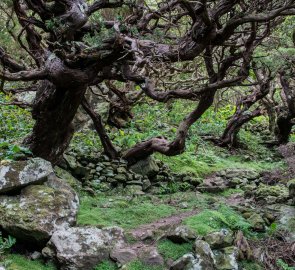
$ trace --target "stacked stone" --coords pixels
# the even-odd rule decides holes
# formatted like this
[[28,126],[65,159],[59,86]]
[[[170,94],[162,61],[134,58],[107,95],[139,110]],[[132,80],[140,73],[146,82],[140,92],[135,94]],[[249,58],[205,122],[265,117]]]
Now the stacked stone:
[[201,183],[201,179],[196,178],[189,174],[177,174],[172,172],[167,165],[160,161],[155,160],[151,157],[140,161],[129,167],[126,161],[122,159],[111,160],[106,156],[98,152],[90,153],[82,153],[71,151],[64,155],[65,158],[64,169],[71,172],[71,174],[82,182],[84,187],[91,188],[92,190],[109,191],[116,189],[118,192],[118,188],[127,193],[135,193],[140,194],[147,191],[154,194],[164,193],[168,190],[171,183],[181,183],[180,190],[192,190]]

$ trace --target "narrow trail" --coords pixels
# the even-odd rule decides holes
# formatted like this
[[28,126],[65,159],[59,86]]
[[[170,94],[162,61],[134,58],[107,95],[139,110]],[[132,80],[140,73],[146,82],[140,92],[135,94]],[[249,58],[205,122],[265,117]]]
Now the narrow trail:
[[129,231],[128,234],[132,236],[133,241],[131,243],[127,243],[119,247],[113,251],[112,255],[114,259],[123,258],[127,258],[132,259],[139,258],[143,261],[148,264],[160,263],[164,263],[162,256],[159,253],[157,249],[157,243],[169,230],[174,228],[181,224],[184,219],[188,217],[192,216],[200,212],[200,210],[194,210],[176,214],[165,218],[162,218],[151,223],[141,225],[136,228]]
[[141,225],[138,227],[129,231],[129,232],[132,236],[135,239],[142,240],[143,237],[149,233],[158,232],[156,231],[162,230],[166,230],[181,224],[182,221],[186,218],[194,215],[200,212],[198,211],[200,210],[192,210],[194,211],[189,211],[180,213],[164,218],[155,221],[151,223]]

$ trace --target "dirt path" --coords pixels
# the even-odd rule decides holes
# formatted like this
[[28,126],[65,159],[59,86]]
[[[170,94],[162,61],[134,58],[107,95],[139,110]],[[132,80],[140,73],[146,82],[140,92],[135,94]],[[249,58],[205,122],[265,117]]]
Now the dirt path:
[[160,219],[148,224],[143,224],[136,228],[129,231],[129,232],[132,236],[135,239],[142,240],[146,235],[155,233],[156,232],[162,230],[166,230],[170,228],[174,227],[180,224],[186,218],[193,215],[197,214],[200,210],[194,210],[192,211],[191,211],[180,213],[164,218]]
[[182,221],[186,218],[199,213],[199,210],[194,210],[176,214],[168,217],[157,220],[151,223],[141,225],[138,227],[129,231],[130,232],[127,233],[131,235],[133,240],[132,243],[126,243],[114,249],[111,255],[112,259],[121,263],[122,264],[134,260],[138,258],[142,261],[147,264],[154,265],[164,265],[164,259],[159,253],[157,249],[157,241],[161,239],[169,230],[181,224]]

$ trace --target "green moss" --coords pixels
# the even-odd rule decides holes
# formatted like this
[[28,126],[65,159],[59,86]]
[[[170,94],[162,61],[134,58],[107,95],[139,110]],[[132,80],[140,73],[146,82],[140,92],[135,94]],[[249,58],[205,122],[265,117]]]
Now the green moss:
[[172,242],[169,240],[163,240],[158,243],[158,250],[165,260],[169,259],[176,260],[183,256],[184,255],[192,251],[192,243],[176,244]]
[[134,261],[127,264],[125,269],[128,270],[163,270],[163,266],[153,266],[147,265],[139,261]]
[[258,264],[258,263],[250,261],[242,261],[240,264],[242,270],[263,270],[263,267]]
[[174,207],[165,204],[161,202],[153,202],[144,197],[137,198],[131,201],[127,201],[125,197],[113,199],[114,197],[101,196],[92,198],[86,196],[81,198],[80,210],[78,216],[78,223],[81,224],[105,226],[120,226],[126,229],[130,229],[142,224],[149,223],[161,218],[169,216],[176,213],[176,211]]
[[114,270],[118,269],[118,268],[115,263],[109,261],[105,261],[101,263],[92,270]]
[[9,263],[8,264],[7,270],[55,270],[58,269],[51,264],[46,265],[40,261],[34,261],[30,260],[23,256],[19,255],[16,255],[12,254],[14,255],[9,255],[5,257],[5,261]]
[[218,195],[225,197],[231,196],[231,195],[239,193],[243,193],[244,191],[241,189],[236,188],[238,189],[229,188],[231,189],[228,189],[224,191],[219,193]]
[[233,230],[241,229],[244,233],[248,233],[251,226],[245,219],[229,207],[225,206],[220,206],[218,210],[205,210],[197,215],[188,218],[184,220],[184,224],[195,230],[199,235],[205,235],[211,232],[218,231],[223,228],[227,228]]

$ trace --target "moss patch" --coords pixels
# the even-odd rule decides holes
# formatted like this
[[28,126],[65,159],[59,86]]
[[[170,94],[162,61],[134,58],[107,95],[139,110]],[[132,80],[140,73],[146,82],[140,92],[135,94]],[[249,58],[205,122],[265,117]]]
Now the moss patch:
[[124,197],[113,199],[115,197],[107,197],[102,196],[94,198],[84,197],[81,198],[81,205],[78,217],[78,224],[85,225],[112,226],[120,226],[126,229],[130,229],[146,223],[150,223],[158,219],[172,215],[177,212],[173,206],[167,205],[160,201],[156,202],[148,199],[148,197],[140,197],[130,201]]
[[176,260],[183,256],[184,255],[192,251],[192,243],[176,244],[171,241],[167,240],[163,240],[158,243],[158,249],[159,253],[163,256],[165,260],[172,259],[172,260]]
[[114,270],[118,269],[118,268],[115,263],[109,261],[105,261],[101,263],[92,270]]
[[132,261],[134,262],[130,262],[128,265],[127,264],[125,269],[128,270],[163,270],[163,266],[152,266],[141,263],[143,262],[137,261]]
[[5,260],[8,264],[7,270],[57,270],[57,268],[51,264],[49,264],[47,265],[40,261],[33,261],[23,256],[19,255],[12,254],[14,255],[9,255],[5,257]]
[[234,230],[241,229],[244,233],[248,233],[251,226],[245,219],[229,207],[225,206],[220,206],[218,210],[204,210],[199,214],[188,218],[184,220],[184,224],[195,230],[197,234],[201,235],[205,235],[211,232],[218,231],[223,228]]

